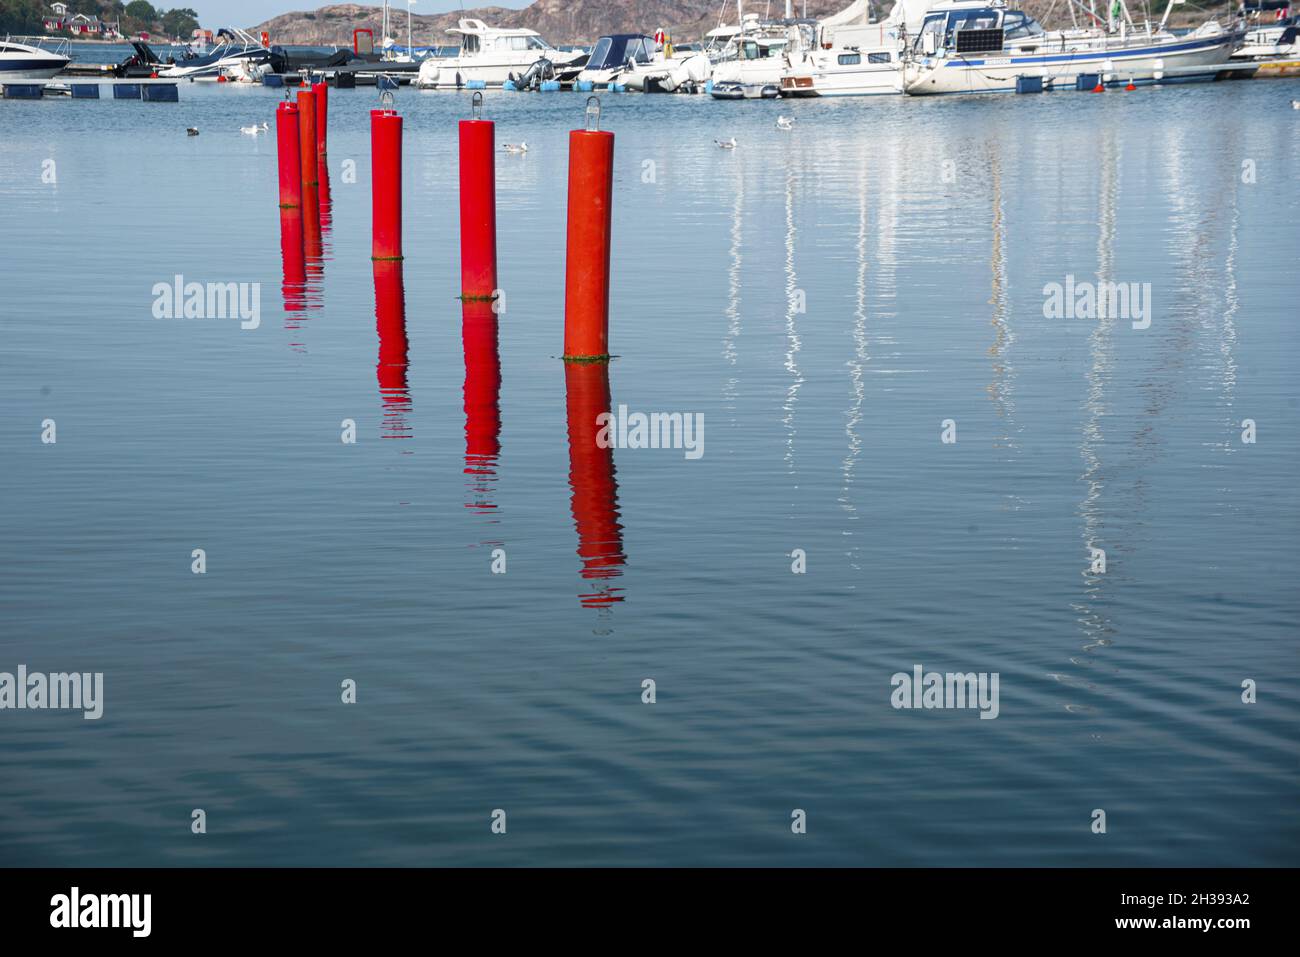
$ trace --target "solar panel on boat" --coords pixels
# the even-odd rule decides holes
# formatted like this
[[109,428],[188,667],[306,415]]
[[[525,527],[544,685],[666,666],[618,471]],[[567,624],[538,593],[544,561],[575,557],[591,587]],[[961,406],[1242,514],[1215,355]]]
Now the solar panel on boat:
[[997,52],[1004,48],[1003,31],[1000,27],[987,29],[964,29],[956,32],[956,53],[961,54]]

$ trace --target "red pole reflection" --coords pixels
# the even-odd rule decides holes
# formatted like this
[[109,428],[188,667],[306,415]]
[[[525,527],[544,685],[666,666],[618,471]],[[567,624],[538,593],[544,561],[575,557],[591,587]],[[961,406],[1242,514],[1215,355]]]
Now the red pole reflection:
[[[306,278],[304,252],[304,229],[303,214],[300,207],[280,207],[281,250],[283,271],[282,293],[285,312],[291,316],[305,309],[305,292]],[[297,327],[287,318],[286,326]]]
[[464,474],[469,477],[468,487],[473,499],[465,504],[468,509],[496,510],[497,506],[490,498],[496,479],[496,467],[500,451],[500,431],[501,425],[499,399],[501,380],[498,344],[498,323],[493,300],[464,299],[462,329],[465,364],[464,400],[466,445]]
[[596,439],[603,427],[596,419],[610,410],[610,392],[607,363],[569,363],[565,365],[567,412],[570,464],[571,505],[579,541],[578,554],[582,560],[581,577],[597,582],[595,593],[579,594],[583,606],[599,608],[623,600],[622,589],[609,587],[608,580],[620,576],[625,562],[617,502],[617,489],[612,447],[600,447]]
[[318,161],[318,193],[320,226],[323,235],[328,235],[332,224],[332,201],[327,157],[322,154]]
[[377,328],[379,343],[377,367],[376,371],[383,411],[382,438],[410,438],[411,432],[406,420],[411,404],[407,375],[408,363],[408,340],[406,331],[403,274],[403,263],[399,260],[375,260],[373,264]]

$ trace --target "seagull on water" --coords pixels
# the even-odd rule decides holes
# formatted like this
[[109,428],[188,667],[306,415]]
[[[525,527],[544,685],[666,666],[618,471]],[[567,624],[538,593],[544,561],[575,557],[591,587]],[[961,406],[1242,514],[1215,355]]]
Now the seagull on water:
[[240,133],[247,135],[256,136],[263,132],[269,131],[268,123],[264,122],[259,126],[255,124],[250,126],[240,127]]
[[510,143],[504,144],[504,151],[518,154],[528,152],[528,146],[526,142],[522,140],[520,144],[514,144]]
[[1291,103],[1293,109],[1300,110],[1300,100],[1292,100]]
[[794,123],[792,118],[784,116],[778,116],[776,122],[777,128],[784,131],[792,130]]
[[727,141],[714,140],[715,144],[720,148],[725,149],[735,149],[737,146],[737,142],[734,136]]

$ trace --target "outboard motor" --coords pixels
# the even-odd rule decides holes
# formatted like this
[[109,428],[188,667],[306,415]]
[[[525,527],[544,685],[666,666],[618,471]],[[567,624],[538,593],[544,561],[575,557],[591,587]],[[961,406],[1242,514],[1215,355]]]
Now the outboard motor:
[[554,64],[548,58],[541,58],[536,61],[521,75],[510,74],[509,78],[517,90],[539,90],[542,82],[554,78],[555,74]]

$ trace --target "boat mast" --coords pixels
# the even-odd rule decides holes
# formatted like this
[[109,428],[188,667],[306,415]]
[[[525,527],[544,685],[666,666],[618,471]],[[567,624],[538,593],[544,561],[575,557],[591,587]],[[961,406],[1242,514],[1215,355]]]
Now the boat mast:
[[1160,22],[1159,31],[1163,32],[1173,7],[1179,0],[1170,0]]

